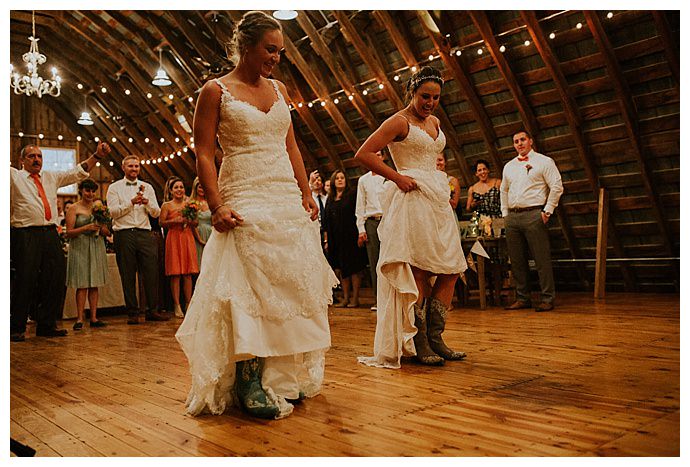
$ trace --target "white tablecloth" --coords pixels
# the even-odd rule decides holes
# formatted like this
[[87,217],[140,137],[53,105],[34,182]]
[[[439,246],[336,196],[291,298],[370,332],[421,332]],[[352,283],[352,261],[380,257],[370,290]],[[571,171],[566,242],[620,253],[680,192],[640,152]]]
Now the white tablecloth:
[[[99,288],[99,296],[98,307],[99,309],[115,307],[120,307],[125,305],[119,272],[116,261],[116,257],[114,253],[107,253],[108,274],[107,281],[105,285]],[[66,293],[65,301],[63,311],[63,318],[74,318],[77,316],[76,307],[75,288],[68,287]],[[88,298],[85,304],[85,310],[89,310]]]

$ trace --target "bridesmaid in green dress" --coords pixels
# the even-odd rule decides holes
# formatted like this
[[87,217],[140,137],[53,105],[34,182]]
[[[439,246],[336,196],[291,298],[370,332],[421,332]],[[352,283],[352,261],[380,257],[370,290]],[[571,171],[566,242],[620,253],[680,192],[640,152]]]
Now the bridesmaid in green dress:
[[212,224],[211,220],[212,216],[211,212],[208,207],[203,188],[199,182],[198,176],[193,183],[190,199],[198,201],[200,205],[200,209],[198,215],[198,226],[194,228],[194,233],[199,269],[201,266],[203,250],[212,232]]
[[95,223],[92,210],[98,185],[93,179],[85,179],[79,183],[78,190],[81,200],[69,207],[66,213],[66,236],[69,240],[66,286],[76,288],[77,321],[72,328],[76,331],[83,328],[85,302],[88,294],[90,313],[90,327],[104,327],[106,323],[97,319],[98,293],[98,287],[106,284],[107,274],[107,259],[104,238],[110,234],[107,226]]

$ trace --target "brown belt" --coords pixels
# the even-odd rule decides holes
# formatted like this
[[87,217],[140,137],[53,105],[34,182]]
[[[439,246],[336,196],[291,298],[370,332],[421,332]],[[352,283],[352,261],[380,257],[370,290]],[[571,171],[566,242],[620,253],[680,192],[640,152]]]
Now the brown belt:
[[517,213],[535,210],[541,210],[545,207],[543,205],[539,205],[537,206],[523,207],[513,208],[509,208],[509,212],[513,213]]

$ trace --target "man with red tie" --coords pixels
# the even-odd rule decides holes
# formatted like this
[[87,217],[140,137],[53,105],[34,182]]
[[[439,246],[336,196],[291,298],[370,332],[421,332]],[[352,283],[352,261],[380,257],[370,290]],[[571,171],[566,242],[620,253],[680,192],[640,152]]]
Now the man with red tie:
[[552,309],[555,296],[555,288],[551,260],[548,229],[546,225],[557,206],[563,191],[561,177],[554,160],[533,150],[533,141],[528,131],[520,130],[513,135],[513,143],[518,155],[504,166],[501,187],[501,208],[505,222],[507,247],[516,288],[516,301],[505,309],[513,310],[532,307],[529,282],[528,248],[534,258],[538,274],[541,291],[540,303],[535,307],[535,311],[548,311]]
[[57,207],[57,189],[72,184],[88,177],[90,171],[98,161],[110,153],[110,146],[102,141],[93,155],[72,170],[61,172],[42,172],[42,152],[37,145],[27,145],[21,150],[20,161],[22,169],[10,168],[10,238],[11,280],[10,311],[10,341],[24,342],[28,312],[32,304],[37,324],[36,335],[46,337],[64,336],[68,331],[56,328],[56,321],[61,315],[62,296],[65,285],[66,263],[60,240],[57,231],[58,212]]

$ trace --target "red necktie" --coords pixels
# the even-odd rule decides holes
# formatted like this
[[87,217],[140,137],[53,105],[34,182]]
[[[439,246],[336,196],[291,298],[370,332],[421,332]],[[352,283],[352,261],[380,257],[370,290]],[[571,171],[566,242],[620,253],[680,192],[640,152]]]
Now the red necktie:
[[35,173],[30,175],[34,182],[38,190],[39,195],[42,201],[44,208],[45,215],[45,219],[49,221],[51,219],[52,215],[51,209],[47,199],[46,194],[39,175]]

